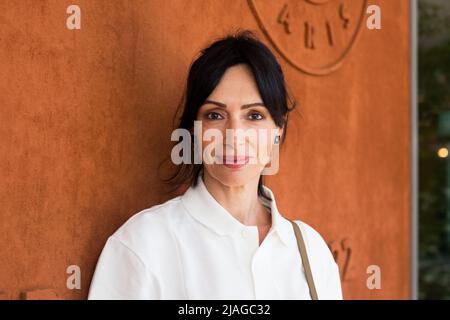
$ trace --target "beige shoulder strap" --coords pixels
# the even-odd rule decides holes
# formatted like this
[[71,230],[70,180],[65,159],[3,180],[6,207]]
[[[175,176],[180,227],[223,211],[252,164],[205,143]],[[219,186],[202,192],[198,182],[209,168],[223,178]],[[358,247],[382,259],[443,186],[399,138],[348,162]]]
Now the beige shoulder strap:
[[290,220],[288,220],[292,223],[294,231],[297,241],[298,248],[301,256],[307,282],[312,300],[318,300],[318,298],[316,290],[314,283],[310,266],[305,245],[300,228],[299,227],[294,221]]

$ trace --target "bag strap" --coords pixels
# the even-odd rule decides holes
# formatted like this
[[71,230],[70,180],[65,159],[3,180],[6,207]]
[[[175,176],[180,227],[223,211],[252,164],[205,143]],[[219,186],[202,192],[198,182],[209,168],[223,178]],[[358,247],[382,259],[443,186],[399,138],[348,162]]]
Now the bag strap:
[[305,245],[300,228],[299,228],[298,224],[291,220],[288,220],[292,223],[294,231],[297,241],[298,248],[301,256],[307,282],[312,300],[318,300],[318,298],[316,290],[314,283],[310,266]]

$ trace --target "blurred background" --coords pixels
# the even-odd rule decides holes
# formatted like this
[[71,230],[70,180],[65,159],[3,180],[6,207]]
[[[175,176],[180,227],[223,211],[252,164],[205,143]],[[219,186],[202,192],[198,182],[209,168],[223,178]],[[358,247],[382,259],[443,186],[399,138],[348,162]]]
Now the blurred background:
[[444,0],[419,0],[419,42],[418,66],[419,138],[419,299],[450,299],[450,160],[449,156],[450,142],[450,1]]

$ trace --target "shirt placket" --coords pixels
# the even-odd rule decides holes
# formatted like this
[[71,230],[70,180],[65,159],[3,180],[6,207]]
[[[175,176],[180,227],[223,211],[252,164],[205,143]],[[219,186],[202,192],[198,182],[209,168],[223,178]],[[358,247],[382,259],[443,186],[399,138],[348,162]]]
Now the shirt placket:
[[277,293],[273,280],[271,269],[270,258],[268,254],[270,250],[269,236],[268,234],[261,247],[259,245],[259,235],[257,227],[253,226],[247,226],[242,229],[237,236],[238,247],[238,251],[241,269],[245,274],[252,292],[255,299],[272,299]]

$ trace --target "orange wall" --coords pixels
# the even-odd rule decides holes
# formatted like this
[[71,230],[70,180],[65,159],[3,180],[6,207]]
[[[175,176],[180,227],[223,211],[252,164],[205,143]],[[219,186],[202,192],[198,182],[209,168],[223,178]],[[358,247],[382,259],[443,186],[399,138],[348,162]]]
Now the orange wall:
[[[6,299],[50,297],[55,296],[64,299],[84,299],[100,252],[107,237],[136,212],[166,200],[156,169],[160,161],[169,153],[172,117],[181,96],[189,64],[199,50],[210,41],[238,27],[253,29],[275,51],[284,70],[289,87],[301,106],[291,115],[286,144],[282,148],[280,173],[266,180],[277,196],[281,212],[288,218],[300,218],[317,229],[336,253],[342,273],[344,299],[367,298],[371,299],[410,298],[410,164],[409,1],[370,0],[382,8],[382,30],[370,30],[365,27],[365,16],[356,38],[352,40],[364,1],[332,0],[329,8],[311,5],[301,1],[244,1],[170,0],[98,1],[25,0],[0,3],[0,175],[2,182],[0,186],[0,297]],[[366,286],[366,267],[373,264],[381,266],[382,290],[369,290]],[[66,29],[66,8],[74,2],[81,8],[81,30]],[[81,269],[81,290],[66,289],[66,267],[77,264]],[[315,27],[314,49],[305,48],[304,22]],[[276,19],[284,4],[288,2],[290,34]],[[345,30],[335,8],[342,2],[350,25]],[[326,21],[333,27],[333,45],[324,36]]]

